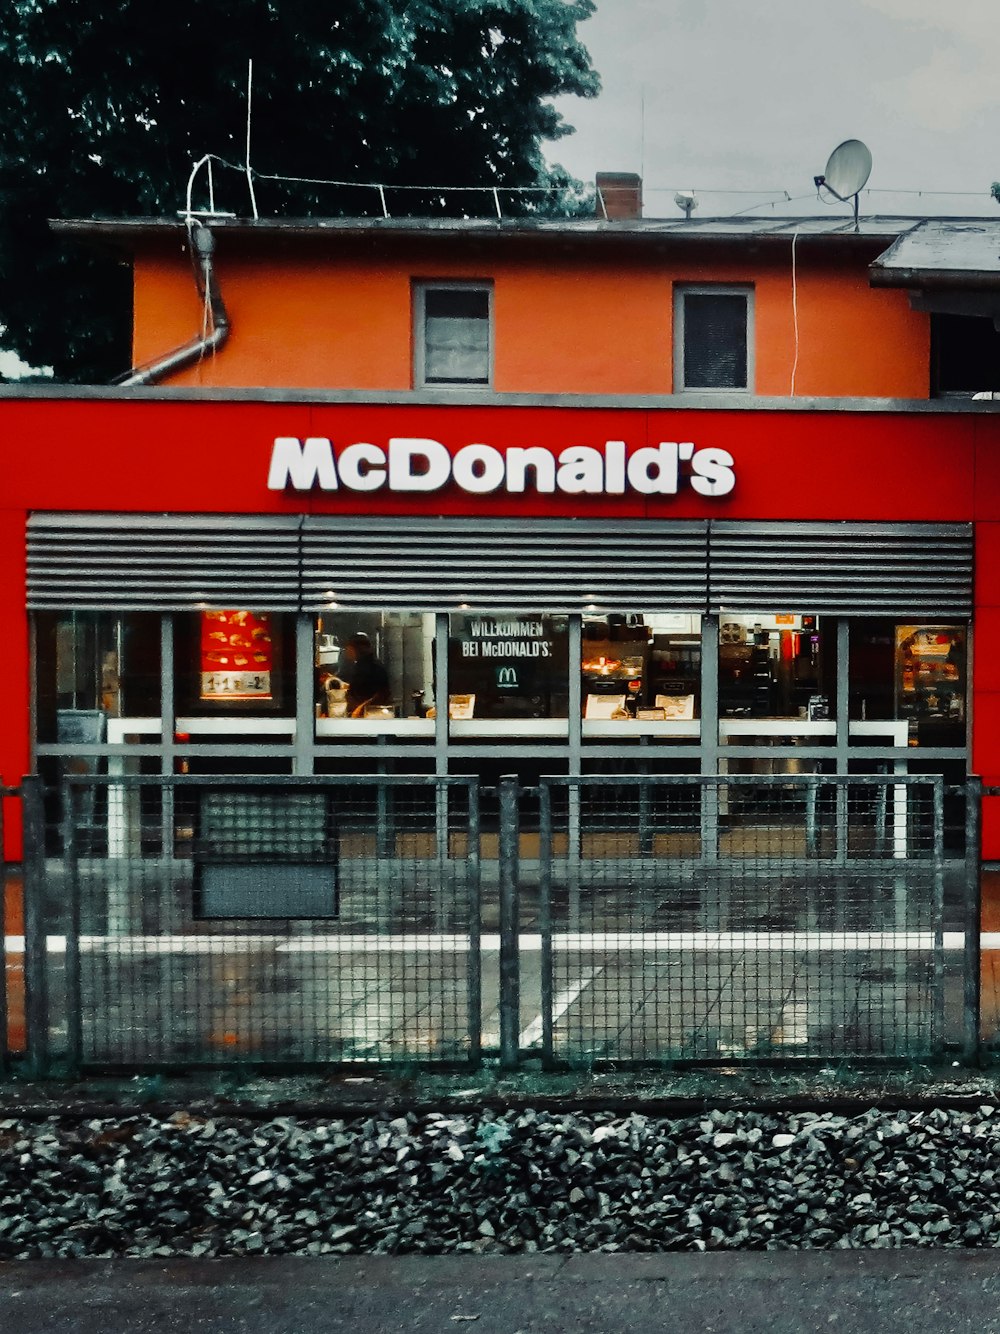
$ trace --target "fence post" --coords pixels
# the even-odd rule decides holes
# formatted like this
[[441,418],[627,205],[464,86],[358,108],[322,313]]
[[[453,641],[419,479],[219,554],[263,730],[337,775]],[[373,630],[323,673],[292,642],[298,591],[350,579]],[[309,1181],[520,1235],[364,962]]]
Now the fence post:
[[67,1061],[70,1072],[78,1071],[82,1058],[82,1019],[80,973],[80,926],[81,914],[77,835],[72,787],[65,781],[62,787],[63,815],[62,819],[63,857],[67,882],[65,976],[65,1010],[67,1025]]
[[26,1066],[32,1076],[46,1075],[49,1065],[48,1036],[48,967],[45,913],[45,833],[44,796],[41,778],[30,774],[22,780],[23,823],[24,927],[24,963]]
[[545,1070],[551,1070],[554,1062],[552,921],[551,900],[553,847],[552,824],[551,788],[543,777],[539,790],[539,819],[539,925],[541,940],[541,976],[542,1063]]
[[519,837],[518,783],[516,778],[504,775],[498,783],[499,813],[499,855],[500,983],[499,1010],[501,1068],[514,1069],[518,1066],[520,1021],[519,901],[518,897]]
[[982,778],[978,775],[968,777],[965,787],[965,884],[964,923],[963,1035],[962,1046],[963,1059],[968,1062],[978,1061],[980,1054],[981,1004],[981,942],[982,868],[981,823],[983,787]]
[[481,843],[479,793],[478,780],[471,777],[467,782],[467,834],[466,867],[468,949],[468,994],[470,1061],[471,1068],[478,1069],[481,1061],[482,1013],[481,897],[481,874],[480,867]]
[[943,841],[944,816],[943,811],[943,778],[939,774],[930,780],[934,887],[933,910],[933,1018],[934,1056],[939,1059],[943,1054],[945,1043],[944,951],[944,872]]

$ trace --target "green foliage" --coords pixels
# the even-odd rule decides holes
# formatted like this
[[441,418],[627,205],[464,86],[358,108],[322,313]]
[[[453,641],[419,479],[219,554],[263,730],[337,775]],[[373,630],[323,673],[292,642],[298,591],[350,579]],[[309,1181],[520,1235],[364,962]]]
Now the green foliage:
[[[209,151],[239,166],[245,155],[247,61],[254,61],[251,158],[260,215],[334,215],[374,211],[375,193],[269,181],[267,175],[446,186],[530,186],[550,183],[540,142],[568,132],[548,99],[561,94],[595,95],[599,83],[575,29],[593,10],[593,0],[175,0],[167,6],[135,0],[8,0],[0,42],[0,322],[8,327],[2,343],[35,364],[53,364],[58,378],[104,379],[122,369],[122,280],[112,261],[79,253],[45,235],[45,217],[171,215],[182,208],[191,165]],[[245,215],[250,211],[246,181],[235,171],[217,170],[215,206]],[[457,207],[409,195],[406,210]],[[575,184],[561,173],[562,207],[573,209]],[[203,173],[196,205],[206,204]]]
[[991,195],[996,201],[1000,202],[1000,182],[993,182],[990,191]]

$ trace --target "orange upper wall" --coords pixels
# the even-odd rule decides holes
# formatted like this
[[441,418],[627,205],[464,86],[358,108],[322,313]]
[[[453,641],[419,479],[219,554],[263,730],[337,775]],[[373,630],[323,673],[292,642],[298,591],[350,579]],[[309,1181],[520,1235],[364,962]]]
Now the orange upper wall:
[[[374,252],[302,246],[298,251],[239,253],[222,237],[216,262],[219,281],[233,328],[222,351],[169,381],[178,385],[404,390],[412,387],[411,283],[415,279],[492,279],[494,284],[495,351],[494,389],[500,392],[662,394],[672,392],[672,288],[679,282],[749,283],[754,286],[755,393],[788,396],[794,363],[797,396],[874,396],[926,398],[929,391],[929,319],[910,309],[904,292],[871,289],[866,266],[883,247],[837,254],[800,242],[797,255],[798,358],[796,364],[790,250],[769,247],[733,260],[687,245],[680,255],[567,253],[562,249],[492,252],[485,244],[481,256],[444,258],[441,247]],[[140,365],[187,341],[200,327],[202,312],[184,251],[140,254],[136,259],[134,356]]]

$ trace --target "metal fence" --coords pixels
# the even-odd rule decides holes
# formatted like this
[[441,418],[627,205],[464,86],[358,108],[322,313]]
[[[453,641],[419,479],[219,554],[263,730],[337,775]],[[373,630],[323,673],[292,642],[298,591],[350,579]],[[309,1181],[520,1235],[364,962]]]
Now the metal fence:
[[940,1058],[947,1045],[975,1049],[975,990],[965,986],[966,970],[979,968],[972,946],[978,927],[969,908],[963,850],[945,852],[945,787],[940,777],[744,776],[715,778],[656,777],[547,779],[541,782],[541,849],[542,1051],[547,1064],[636,1063],[805,1056],[824,1058]]
[[478,785],[475,779],[426,776],[71,776],[49,797],[46,826],[40,779],[27,779],[19,791],[25,814],[24,926],[10,914],[22,867],[6,883],[3,1033],[34,1072],[107,1068],[154,1070],[202,1065],[302,1068],[356,1063],[476,1067],[484,1054],[511,1069],[540,1060],[547,1068],[701,1062],[938,1059],[947,1051],[971,1059],[979,1052],[979,780],[951,789],[937,776],[723,775],[715,777],[629,774]]
[[70,1066],[164,1066],[222,1062],[305,1067],[329,1063],[417,1061],[474,1064],[479,1058],[477,787],[470,779],[355,776],[315,779],[233,778],[71,779],[64,786],[63,852],[68,910],[66,942],[67,1053]]
[[15,901],[20,905],[22,898],[20,864],[11,864],[5,855],[7,843],[7,811],[13,809],[22,797],[22,789],[0,785],[0,1073],[7,1073],[12,1049],[24,1051],[23,1005],[17,1007],[21,1012],[11,1015],[12,1002],[23,1001],[23,955],[12,956],[8,950],[8,941],[15,923],[12,908]]

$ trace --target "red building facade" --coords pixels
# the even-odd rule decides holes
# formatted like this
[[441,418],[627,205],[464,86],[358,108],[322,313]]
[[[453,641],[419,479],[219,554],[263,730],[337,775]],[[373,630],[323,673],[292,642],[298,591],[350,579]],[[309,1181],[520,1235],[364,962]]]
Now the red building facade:
[[[318,228],[222,227],[210,290],[226,302],[227,338],[154,387],[2,391],[6,479],[0,516],[4,640],[0,764],[5,783],[35,769],[55,781],[60,772],[617,772],[975,772],[1000,783],[999,668],[1000,429],[991,403],[956,397],[934,381],[935,318],[869,283],[868,267],[911,225],[886,224],[845,240],[792,231],[717,236],[624,221],[522,234],[515,229],[343,228],[339,246]],[[138,225],[128,244],[137,257],[136,360],[179,342],[194,306],[181,229]],[[351,694],[351,641],[380,664],[368,699]],[[985,805],[985,856],[1000,857],[1000,816]]]

